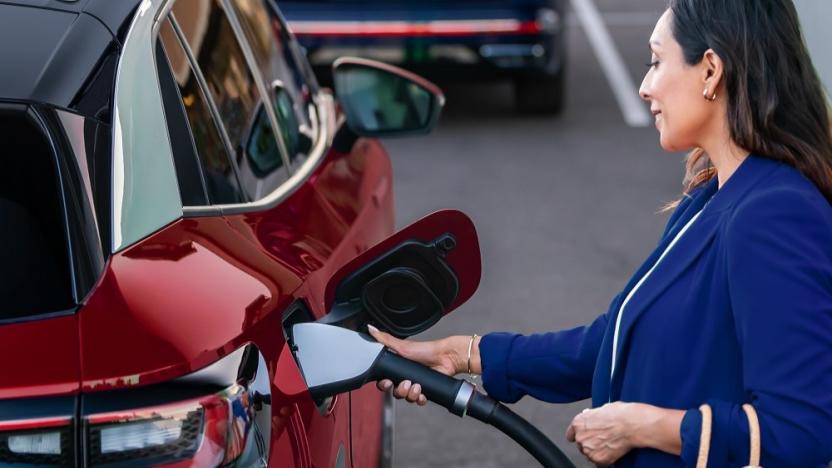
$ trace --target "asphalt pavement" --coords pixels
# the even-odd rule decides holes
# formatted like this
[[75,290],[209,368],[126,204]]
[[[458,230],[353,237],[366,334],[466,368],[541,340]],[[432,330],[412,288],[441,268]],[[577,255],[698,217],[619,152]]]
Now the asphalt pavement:
[[[510,85],[457,85],[445,87],[448,103],[437,131],[426,137],[385,141],[394,163],[398,225],[402,227],[424,215],[441,208],[459,208],[473,218],[480,236],[483,266],[482,282],[475,297],[419,338],[431,339],[454,334],[486,333],[490,331],[543,332],[587,324],[601,313],[656,244],[668,215],[658,213],[663,205],[680,195],[684,155],[662,152],[655,127],[629,127],[606,75],[577,16],[569,16],[569,63],[567,108],[559,118],[526,117],[513,111]],[[473,420],[462,420],[435,406],[423,407],[397,402],[395,432],[395,466],[405,468],[440,467],[514,467],[537,466],[534,460],[504,435]],[[631,0],[624,6],[617,0],[594,0],[635,86],[641,82],[649,56],[647,41],[656,20],[665,8],[666,0]],[[564,437],[569,422],[589,401],[557,406],[526,397],[512,407],[556,442],[580,466],[591,466]]]

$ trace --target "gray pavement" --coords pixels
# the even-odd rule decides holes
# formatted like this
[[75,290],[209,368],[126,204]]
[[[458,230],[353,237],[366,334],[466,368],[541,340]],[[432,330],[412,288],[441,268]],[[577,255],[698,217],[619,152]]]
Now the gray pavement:
[[[479,231],[483,262],[482,284],[474,297],[422,337],[427,338],[505,330],[527,333],[561,329],[588,323],[602,312],[657,241],[667,216],[656,212],[680,193],[683,170],[683,155],[663,153],[654,128],[628,128],[583,30],[571,19],[568,106],[559,118],[530,118],[512,111],[511,89],[508,85],[447,86],[448,105],[438,130],[428,137],[386,141],[394,166],[399,227],[439,208],[459,208],[471,216]],[[395,466],[406,468],[439,467],[536,467],[534,460],[503,435],[472,420],[460,420],[437,406],[419,407],[398,402],[395,432]],[[646,44],[654,23],[666,4],[664,0],[632,0],[624,11],[617,0],[596,1],[634,81],[640,84],[649,57]],[[513,407],[559,444],[579,466],[590,466],[563,437],[569,422],[588,402],[556,406],[526,398]]]

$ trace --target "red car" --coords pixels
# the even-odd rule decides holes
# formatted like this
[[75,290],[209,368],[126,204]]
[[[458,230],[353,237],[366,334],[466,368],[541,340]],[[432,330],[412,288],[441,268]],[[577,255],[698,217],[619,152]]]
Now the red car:
[[[382,394],[372,386],[320,402],[309,397],[284,335],[293,323],[323,319],[330,310],[337,279],[377,257],[379,252],[358,256],[393,233],[394,216],[390,160],[374,136],[428,132],[438,119],[443,97],[432,84],[392,67],[361,60],[341,60],[334,71],[339,98],[317,86],[308,64],[272,2],[256,0],[21,0],[0,2],[0,138],[3,143],[0,195],[0,466],[185,466],[368,467],[389,463],[390,450],[384,450],[385,414]],[[453,223],[440,215],[434,225]]]

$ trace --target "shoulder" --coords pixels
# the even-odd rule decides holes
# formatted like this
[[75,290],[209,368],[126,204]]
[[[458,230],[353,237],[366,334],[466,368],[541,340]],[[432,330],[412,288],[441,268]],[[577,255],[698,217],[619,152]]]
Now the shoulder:
[[765,177],[759,180],[742,199],[737,201],[733,207],[727,224],[729,240],[732,236],[743,242],[752,234],[758,237],[762,232],[790,237],[804,237],[808,235],[822,239],[826,242],[832,239],[832,206],[814,184],[794,168],[784,163],[771,162],[777,166]]
[[775,166],[774,170],[752,187],[744,198],[736,203],[733,211],[735,216],[745,216],[762,215],[786,208],[790,211],[797,212],[810,211],[820,218],[824,218],[832,215],[832,207],[816,186],[796,169],[784,163],[772,162]]

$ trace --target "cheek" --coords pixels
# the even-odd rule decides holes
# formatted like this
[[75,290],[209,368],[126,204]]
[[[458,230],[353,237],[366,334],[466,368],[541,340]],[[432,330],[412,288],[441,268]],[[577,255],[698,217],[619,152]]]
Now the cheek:
[[703,131],[706,127],[709,116],[706,100],[689,89],[683,89],[677,86],[677,90],[669,95],[663,106],[662,122],[660,127],[661,135],[661,144],[664,149],[670,151],[684,151],[698,146]]

